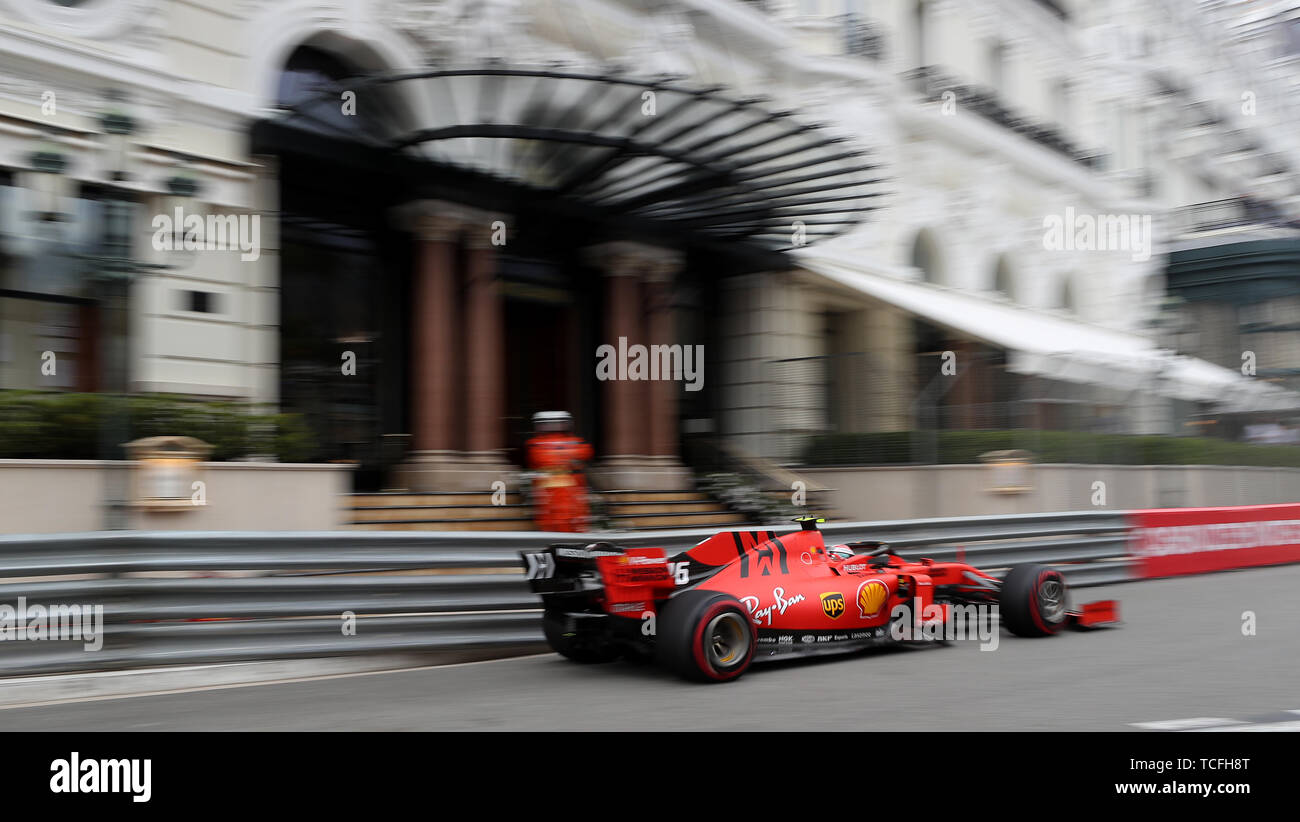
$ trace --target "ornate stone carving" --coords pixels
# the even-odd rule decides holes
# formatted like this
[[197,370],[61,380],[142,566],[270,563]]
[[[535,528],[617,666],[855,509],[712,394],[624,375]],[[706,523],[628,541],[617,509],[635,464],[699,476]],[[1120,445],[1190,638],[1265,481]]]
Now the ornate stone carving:
[[155,46],[162,35],[165,23],[161,0],[101,0],[83,5],[67,6],[45,0],[0,0],[0,14],[11,16],[62,35],[97,41],[111,41],[143,49]]

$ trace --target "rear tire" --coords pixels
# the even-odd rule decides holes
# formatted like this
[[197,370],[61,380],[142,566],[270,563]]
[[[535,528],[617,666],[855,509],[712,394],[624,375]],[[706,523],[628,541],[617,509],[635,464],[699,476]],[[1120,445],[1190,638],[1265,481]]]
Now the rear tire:
[[1001,620],[1010,632],[1018,636],[1038,637],[1056,634],[1067,623],[1068,587],[1061,573],[1045,565],[1026,565],[1012,568],[1003,580],[999,600]]
[[748,668],[753,658],[756,644],[755,631],[748,612],[736,598],[726,594],[708,591],[687,591],[667,601],[659,611],[656,641],[656,657],[661,665],[685,678],[707,682],[724,682],[739,678]]
[[543,621],[544,635],[551,648],[557,653],[574,662],[585,664],[594,664],[610,662],[618,657],[618,649],[588,637],[580,637],[566,630],[567,616],[561,611],[548,609],[544,612]]

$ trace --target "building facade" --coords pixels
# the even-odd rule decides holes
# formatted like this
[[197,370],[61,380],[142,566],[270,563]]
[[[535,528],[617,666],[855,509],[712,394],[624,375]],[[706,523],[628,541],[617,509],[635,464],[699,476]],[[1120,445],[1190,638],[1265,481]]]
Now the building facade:
[[[0,297],[0,382],[5,388],[99,389],[101,302],[85,271],[113,220],[128,224],[129,257],[141,263],[128,293],[128,389],[234,400],[307,413],[334,458],[360,461],[363,485],[479,491],[517,467],[532,412],[565,407],[598,449],[598,482],[613,488],[679,488],[690,482],[681,439],[704,432],[748,453],[794,462],[811,434],[935,427],[1085,427],[1126,431],[1175,430],[1166,402],[1206,407],[1232,387],[1251,398],[1259,383],[1161,349],[1150,331],[1162,303],[1172,209],[1265,189],[1281,208],[1295,208],[1296,119],[1267,59],[1220,50],[1231,37],[1214,4],[982,0],[805,0],[801,2],[566,0],[318,0],[215,2],[0,0],[0,215],[4,257]],[[702,381],[601,379],[599,349],[620,342],[702,347]],[[754,114],[807,125],[808,141],[749,166],[725,160],[762,154],[736,133],[763,134]],[[865,152],[875,170],[850,192],[833,181],[838,145]],[[1238,110],[1251,90],[1260,113],[1210,122],[1195,104]],[[112,123],[130,121],[125,150],[115,153]],[[202,217],[197,249],[186,246],[188,214]],[[647,156],[676,168],[665,177],[636,164]]]

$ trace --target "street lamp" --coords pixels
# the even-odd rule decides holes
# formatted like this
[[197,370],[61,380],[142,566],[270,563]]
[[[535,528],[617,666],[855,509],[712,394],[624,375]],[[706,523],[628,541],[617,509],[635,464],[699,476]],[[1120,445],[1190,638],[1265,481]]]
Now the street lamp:
[[[120,448],[129,440],[129,315],[128,311],[130,287],[137,273],[167,267],[135,260],[132,255],[132,210],[135,195],[122,184],[131,179],[131,159],[132,139],[137,130],[135,120],[117,104],[100,117],[106,160],[105,178],[108,182],[103,187],[103,231],[99,253],[80,257],[91,265],[90,284],[96,294],[101,316],[101,394],[105,399],[99,446],[100,456],[109,468],[105,483],[105,529],[118,530],[128,527],[129,478]],[[109,100],[120,104],[123,98],[115,93],[109,93]]]
[[164,213],[172,216],[173,234],[171,247],[173,251],[185,251],[184,243],[185,231],[184,227],[185,215],[192,213],[201,188],[199,181],[192,173],[180,171],[165,181],[167,192]]
[[1170,373],[1178,355],[1182,334],[1186,326],[1184,310],[1185,301],[1176,295],[1167,295],[1159,304],[1151,322],[1158,360],[1156,378],[1157,395],[1164,409],[1161,434],[1177,435],[1177,417],[1173,397],[1164,396],[1163,388],[1172,381]]
[[[109,166],[108,176],[112,181],[119,182],[130,179],[128,171],[130,162],[131,138],[137,129],[134,119],[120,106],[105,111],[101,116],[100,121],[101,129],[105,135],[105,144]],[[120,104],[124,98],[119,93],[111,92],[106,95],[110,101]]]
[[33,191],[36,209],[33,215],[43,223],[62,221],[65,217],[61,210],[70,180],[64,174],[68,165],[67,157],[50,144],[37,149],[30,156],[29,188]]

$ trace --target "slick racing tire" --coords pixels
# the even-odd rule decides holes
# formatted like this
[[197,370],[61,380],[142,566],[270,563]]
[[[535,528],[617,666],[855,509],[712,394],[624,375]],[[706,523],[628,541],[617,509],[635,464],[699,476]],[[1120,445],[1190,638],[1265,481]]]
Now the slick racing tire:
[[687,591],[667,601],[660,611],[655,645],[657,661],[669,670],[689,679],[707,682],[726,682],[740,677],[750,666],[756,646],[755,631],[748,612],[736,598],[726,594],[708,591]]
[[1026,565],[1012,568],[1003,580],[999,599],[1000,615],[1003,623],[1014,635],[1028,637],[1050,636],[1057,633],[1066,624],[1068,587],[1061,573],[1045,565]]
[[617,649],[593,639],[577,636],[566,629],[567,618],[563,611],[548,609],[544,612],[543,621],[544,635],[549,645],[555,652],[572,661],[585,664],[603,663],[612,661],[618,657]]

